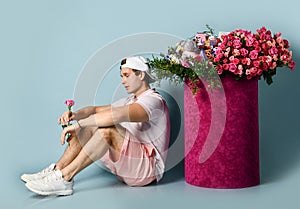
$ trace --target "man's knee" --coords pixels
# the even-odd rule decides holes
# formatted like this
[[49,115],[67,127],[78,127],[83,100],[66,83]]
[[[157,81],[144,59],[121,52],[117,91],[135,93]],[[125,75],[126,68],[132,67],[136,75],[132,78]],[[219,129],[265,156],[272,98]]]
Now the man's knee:
[[119,146],[120,142],[122,143],[123,140],[125,135],[125,129],[122,127],[116,126],[113,126],[109,127],[98,128],[99,132],[100,132],[101,136],[102,139],[106,140],[107,143],[111,146],[116,147],[114,146]]
[[98,128],[98,132],[99,132],[101,136],[101,140],[105,140],[110,146],[113,144],[113,137],[112,137],[115,127],[100,127],[102,128]]

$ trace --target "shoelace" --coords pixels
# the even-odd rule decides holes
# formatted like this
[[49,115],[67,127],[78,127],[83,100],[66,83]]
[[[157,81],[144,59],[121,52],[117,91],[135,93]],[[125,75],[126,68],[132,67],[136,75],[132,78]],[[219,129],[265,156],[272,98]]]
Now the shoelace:
[[45,183],[48,182],[58,181],[61,180],[61,176],[56,172],[54,170],[54,172],[50,174],[47,176],[46,176],[42,179]]
[[43,174],[50,172],[52,169],[49,167],[45,169],[38,173]]

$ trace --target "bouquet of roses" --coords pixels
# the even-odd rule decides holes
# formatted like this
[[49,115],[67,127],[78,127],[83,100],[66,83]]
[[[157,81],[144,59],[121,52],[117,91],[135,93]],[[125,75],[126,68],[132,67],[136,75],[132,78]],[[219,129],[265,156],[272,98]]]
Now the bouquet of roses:
[[273,82],[272,76],[276,74],[276,67],[288,66],[292,71],[296,65],[292,58],[292,51],[289,50],[289,42],[281,37],[281,33],[276,33],[273,37],[270,30],[268,30],[264,27],[261,28],[257,30],[257,33],[251,33],[250,31],[238,29],[231,32],[220,37],[219,45],[215,50],[213,62],[219,75],[221,75],[229,73],[234,75],[236,79],[247,78],[245,79],[260,78],[261,74],[269,85]]
[[161,54],[161,58],[155,57],[148,61],[152,68],[156,69],[154,73],[159,80],[165,78],[176,84],[186,83],[195,95],[199,89],[198,85],[200,80],[207,82],[209,87],[216,88],[220,83],[219,78],[226,74],[232,74],[237,80],[242,79],[260,78],[262,75],[269,85],[273,82],[272,78],[276,73],[276,68],[286,66],[293,70],[296,64],[292,58],[292,52],[289,48],[289,42],[281,37],[281,33],[277,33],[272,35],[271,31],[263,27],[254,33],[246,30],[238,29],[228,33],[220,32],[218,37],[213,34],[213,29],[206,25],[208,31],[198,33],[192,38],[180,41],[175,47],[169,47],[167,55]]

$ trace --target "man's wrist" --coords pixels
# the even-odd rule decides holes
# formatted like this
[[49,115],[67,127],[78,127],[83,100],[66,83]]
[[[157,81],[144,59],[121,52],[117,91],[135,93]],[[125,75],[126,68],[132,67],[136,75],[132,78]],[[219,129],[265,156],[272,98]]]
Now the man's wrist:
[[80,122],[79,126],[82,128],[89,127],[97,126],[96,124],[95,117],[96,116],[92,115],[87,118],[81,119],[82,120],[77,120],[77,122],[80,121],[79,124]]
[[76,122],[80,129],[81,127],[82,129],[81,123],[80,125],[79,120],[76,120]]

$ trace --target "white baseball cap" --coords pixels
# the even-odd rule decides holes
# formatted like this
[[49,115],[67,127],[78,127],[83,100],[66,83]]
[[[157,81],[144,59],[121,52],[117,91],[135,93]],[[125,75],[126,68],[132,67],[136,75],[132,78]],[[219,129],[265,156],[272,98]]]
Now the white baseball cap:
[[151,82],[155,82],[156,79],[149,73],[150,67],[147,61],[144,57],[140,56],[136,56],[132,57],[129,57],[125,58],[122,64],[121,63],[121,68],[128,68],[145,72],[149,77],[150,78],[149,80],[150,84]]

